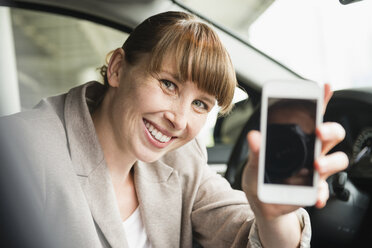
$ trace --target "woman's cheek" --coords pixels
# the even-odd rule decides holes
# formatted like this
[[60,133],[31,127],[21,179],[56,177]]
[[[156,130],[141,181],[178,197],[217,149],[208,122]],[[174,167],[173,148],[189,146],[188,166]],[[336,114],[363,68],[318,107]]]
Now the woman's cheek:
[[137,95],[137,98],[139,102],[147,108],[150,109],[158,110],[166,108],[172,105],[170,97],[159,91],[162,91],[158,89],[154,89],[156,90],[142,92],[141,94]]
[[205,123],[207,118],[207,114],[202,114],[204,115],[197,114],[191,121],[191,130],[190,132],[193,137],[192,138],[199,134],[199,133],[203,127]]

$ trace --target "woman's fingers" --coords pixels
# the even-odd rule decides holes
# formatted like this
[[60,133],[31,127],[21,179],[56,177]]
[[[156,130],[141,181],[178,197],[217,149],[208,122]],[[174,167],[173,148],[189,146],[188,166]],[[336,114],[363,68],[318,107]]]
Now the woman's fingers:
[[259,131],[253,130],[247,134],[247,140],[249,145],[250,151],[256,155],[258,155],[260,147],[261,139],[261,135]]
[[334,122],[325,122],[320,125],[316,130],[316,134],[322,143],[322,149],[321,154],[324,155],[330,151],[333,147],[344,139],[345,135],[345,131],[343,127],[338,123]]
[[[257,195],[256,188],[257,190],[257,185],[258,164],[259,152],[261,139],[261,135],[259,131],[258,131],[252,130],[254,131],[250,131],[247,135],[247,141],[249,145],[250,150],[249,151],[249,159],[248,163],[245,167],[243,174],[242,187],[243,188],[245,192],[251,192],[252,195]],[[247,185],[250,184],[252,185]]]
[[348,167],[349,161],[347,155],[343,152],[336,152],[329,155],[323,156],[319,158],[315,161],[315,167],[319,174],[320,178],[325,180],[327,178],[331,175],[343,170],[344,170]]
[[329,190],[328,183],[324,180],[320,180],[318,186],[318,198],[316,204],[315,203],[316,208],[323,208],[326,204],[327,201],[329,197]]

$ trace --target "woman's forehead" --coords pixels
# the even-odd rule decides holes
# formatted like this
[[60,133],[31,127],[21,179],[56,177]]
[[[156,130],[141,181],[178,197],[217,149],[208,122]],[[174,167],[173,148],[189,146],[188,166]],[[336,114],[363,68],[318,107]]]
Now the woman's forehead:
[[162,60],[159,69],[160,67],[160,72],[169,74],[171,76],[176,80],[179,82],[183,81],[185,80],[181,78],[181,73],[179,72],[179,68],[178,68],[176,59],[173,56],[173,58],[168,55],[165,55]]
[[187,64],[186,68],[182,63],[182,58],[175,56],[175,53],[167,52],[162,57],[160,61],[159,60],[160,64],[158,67],[162,72],[166,72],[173,76],[173,78],[177,80],[178,82],[182,83],[189,80],[191,81],[192,76],[191,73],[191,66],[192,62],[190,58]]

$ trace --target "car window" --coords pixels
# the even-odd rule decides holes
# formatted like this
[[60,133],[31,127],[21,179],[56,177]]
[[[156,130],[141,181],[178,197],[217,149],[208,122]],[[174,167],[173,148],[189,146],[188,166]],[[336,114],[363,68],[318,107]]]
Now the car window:
[[42,98],[49,96],[63,93],[73,87],[91,80],[95,80],[102,81],[98,68],[105,63],[106,54],[110,51],[122,45],[128,34],[96,23],[67,16],[30,10],[2,7],[2,9],[8,9],[9,13],[14,46],[16,66],[21,106],[22,109],[30,109]]
[[215,1],[211,0],[177,0],[181,3],[235,34],[253,46],[301,76],[308,79],[322,83],[327,82],[332,84],[333,89],[355,88],[369,86],[372,80],[372,1],[358,1],[349,5],[342,5],[339,0],[248,0]]
[[[225,137],[226,132],[224,132],[218,135],[214,135],[216,122],[218,117],[219,117],[219,107],[215,106],[209,114],[205,125],[202,130],[200,134],[205,142],[206,146],[209,147],[209,148],[222,143],[227,144],[232,144],[234,139],[230,139]],[[235,90],[233,101],[234,104],[246,101],[248,98],[248,94],[242,89],[238,87]],[[230,116],[231,114],[236,112],[235,108],[233,108],[233,109],[229,115]],[[221,138],[224,136],[225,138]]]

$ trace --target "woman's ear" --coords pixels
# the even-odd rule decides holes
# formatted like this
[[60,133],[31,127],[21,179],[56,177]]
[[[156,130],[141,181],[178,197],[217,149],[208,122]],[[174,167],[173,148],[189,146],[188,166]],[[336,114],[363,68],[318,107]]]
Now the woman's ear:
[[125,63],[124,58],[125,57],[124,50],[121,48],[117,48],[113,53],[110,59],[107,70],[107,76],[108,82],[111,87],[118,87],[119,85],[120,79],[120,75],[122,71],[123,63]]

